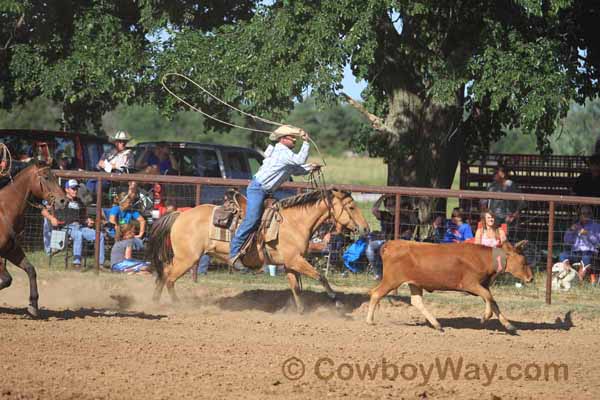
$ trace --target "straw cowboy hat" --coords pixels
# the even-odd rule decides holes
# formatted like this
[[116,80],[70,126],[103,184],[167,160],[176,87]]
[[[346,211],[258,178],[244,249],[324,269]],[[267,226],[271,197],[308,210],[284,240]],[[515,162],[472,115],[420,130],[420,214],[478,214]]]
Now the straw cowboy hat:
[[111,141],[113,142],[118,141],[130,141],[132,138],[130,134],[126,131],[118,131],[111,137]]
[[303,129],[289,125],[282,125],[270,134],[269,140],[273,141],[277,141],[282,137],[289,136],[293,136],[299,138],[306,132]]

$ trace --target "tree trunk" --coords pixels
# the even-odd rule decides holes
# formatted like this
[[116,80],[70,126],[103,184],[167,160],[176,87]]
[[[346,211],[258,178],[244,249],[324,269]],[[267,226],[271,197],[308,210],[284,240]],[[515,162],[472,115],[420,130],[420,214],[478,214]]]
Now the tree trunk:
[[[397,90],[389,99],[389,112],[384,123],[387,132],[388,152],[385,157],[388,167],[388,185],[395,186],[442,188],[450,188],[452,184],[464,144],[464,137],[459,125],[462,119],[462,105],[439,105],[427,100],[422,99],[406,90]],[[429,223],[433,212],[445,212],[446,199],[416,198],[407,203],[403,202],[403,207],[412,207],[421,223]]]

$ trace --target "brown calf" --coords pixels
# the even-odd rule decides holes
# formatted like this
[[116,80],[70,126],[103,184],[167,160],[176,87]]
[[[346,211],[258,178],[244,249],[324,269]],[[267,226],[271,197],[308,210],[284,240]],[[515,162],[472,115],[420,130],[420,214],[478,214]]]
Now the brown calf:
[[411,293],[411,304],[417,308],[437,330],[442,330],[440,323],[428,311],[424,306],[422,300],[423,289],[432,292],[436,290],[465,292],[482,297],[486,305],[482,323],[490,319],[493,311],[505,328],[512,332],[516,331],[514,327],[503,315],[488,288],[496,274],[507,272],[526,282],[531,282],[533,278],[532,272],[521,251],[526,241],[519,242],[515,247],[506,242],[500,250],[469,243],[437,244],[422,243],[411,241],[395,240],[385,243],[381,250],[383,265],[383,278],[379,285],[371,290],[371,296],[367,319],[367,323],[372,324],[374,311],[381,298],[404,283],[408,283]]

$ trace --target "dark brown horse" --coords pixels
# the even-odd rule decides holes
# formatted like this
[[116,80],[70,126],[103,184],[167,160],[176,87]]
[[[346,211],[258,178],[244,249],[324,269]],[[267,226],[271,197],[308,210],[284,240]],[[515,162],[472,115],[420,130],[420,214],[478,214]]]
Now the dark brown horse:
[[[12,182],[0,190],[0,258],[6,258],[12,263],[26,272],[29,278],[30,286],[30,294],[28,312],[35,318],[38,314],[38,294],[35,268],[27,259],[17,240],[24,227],[24,212],[28,204],[28,199],[32,196],[41,200],[46,200],[49,204],[58,208],[62,208],[67,204],[67,199],[57,180],[48,167],[33,164],[17,174]],[[13,279],[6,269],[4,262],[0,262],[0,290],[10,286]]]

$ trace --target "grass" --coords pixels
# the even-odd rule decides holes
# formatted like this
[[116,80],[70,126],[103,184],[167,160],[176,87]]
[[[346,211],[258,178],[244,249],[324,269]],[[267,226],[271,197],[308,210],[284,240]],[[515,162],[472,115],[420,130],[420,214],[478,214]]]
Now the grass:
[[[382,158],[358,157],[343,157],[325,156],[326,166],[323,170],[325,177],[327,183],[338,184],[370,185],[385,186],[387,181],[387,167]],[[318,163],[322,163],[321,159],[317,157],[311,157],[309,162]]]

